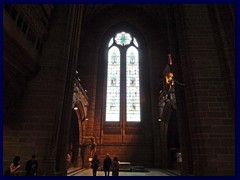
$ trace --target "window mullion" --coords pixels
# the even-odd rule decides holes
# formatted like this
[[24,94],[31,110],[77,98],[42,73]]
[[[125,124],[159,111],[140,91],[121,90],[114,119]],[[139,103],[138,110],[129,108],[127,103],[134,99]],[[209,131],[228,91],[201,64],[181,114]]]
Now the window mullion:
[[120,103],[121,107],[120,112],[121,112],[120,119],[121,124],[122,128],[121,127],[122,131],[122,135],[126,134],[125,133],[126,119],[126,49],[127,48],[123,47],[121,49],[121,67],[120,82],[121,90]]

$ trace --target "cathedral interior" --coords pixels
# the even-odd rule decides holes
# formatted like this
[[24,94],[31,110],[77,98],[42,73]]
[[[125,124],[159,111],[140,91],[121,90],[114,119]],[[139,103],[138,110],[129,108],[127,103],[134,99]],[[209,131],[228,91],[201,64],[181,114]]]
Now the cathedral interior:
[[[24,172],[24,164],[32,154],[36,155],[39,165],[38,176],[66,176],[70,169],[81,169],[88,168],[93,155],[97,155],[101,163],[107,154],[118,157],[119,161],[147,168],[171,169],[179,171],[181,176],[235,176],[235,4],[230,4],[39,4],[3,4],[3,127],[3,173],[16,155],[20,156]],[[180,160],[177,154],[181,155]]]

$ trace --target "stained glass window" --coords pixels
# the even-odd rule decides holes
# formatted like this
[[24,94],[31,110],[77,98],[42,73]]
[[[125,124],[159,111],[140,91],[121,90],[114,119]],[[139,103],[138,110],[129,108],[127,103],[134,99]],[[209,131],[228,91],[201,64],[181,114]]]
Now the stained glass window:
[[138,47],[138,43],[136,39],[134,38],[133,37],[133,42],[136,47]]
[[[107,82],[106,110],[106,121],[123,121],[124,119],[128,122],[141,122],[140,111],[140,90],[139,67],[139,59],[138,44],[137,40],[128,33],[124,32],[120,32],[115,37],[110,39],[108,46],[110,48],[108,52]],[[125,73],[125,75],[121,75],[121,77],[127,77],[122,79],[120,77],[120,72]],[[121,113],[126,110],[126,114]],[[120,64],[125,65],[120,67]],[[126,50],[123,46],[127,47]]]
[[108,46],[109,48],[113,43],[113,38],[112,37],[109,43]]
[[115,38],[117,44],[122,46],[129,45],[132,39],[131,35],[129,33],[121,32],[122,33],[118,33]]
[[127,98],[126,105],[127,103],[126,113],[127,121],[140,121],[140,95],[139,76],[139,67],[138,50],[134,47],[132,46],[128,48],[127,52],[126,75],[126,93],[127,95],[126,100]]
[[107,91],[106,110],[106,121],[119,121],[120,119],[120,53],[119,49],[115,46],[114,46],[109,50],[108,55],[108,60],[107,87]]

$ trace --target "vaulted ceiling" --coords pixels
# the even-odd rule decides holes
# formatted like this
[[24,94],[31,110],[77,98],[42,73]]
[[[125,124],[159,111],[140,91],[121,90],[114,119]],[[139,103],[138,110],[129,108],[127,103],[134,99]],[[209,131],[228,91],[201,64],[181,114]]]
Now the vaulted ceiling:
[[84,4],[84,14],[83,22],[85,22],[87,20],[97,17],[102,14],[108,13],[109,14],[114,14],[119,13],[119,16],[123,15],[127,13],[131,13],[138,14],[146,15],[154,20],[155,18],[155,20],[160,18],[161,20],[165,15],[163,14],[167,11],[165,11],[168,5],[156,4]]

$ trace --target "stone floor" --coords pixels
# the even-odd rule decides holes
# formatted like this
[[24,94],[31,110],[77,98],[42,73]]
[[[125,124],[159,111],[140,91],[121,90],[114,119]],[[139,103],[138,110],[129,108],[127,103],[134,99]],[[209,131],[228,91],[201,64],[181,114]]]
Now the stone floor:
[[[178,171],[162,169],[149,169],[148,168],[149,172],[119,172],[119,176],[179,176],[179,172]],[[92,169],[81,169],[68,174],[68,176],[92,176]],[[97,174],[97,176],[104,176],[104,171],[98,171]],[[111,172],[110,175],[111,177]]]

